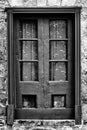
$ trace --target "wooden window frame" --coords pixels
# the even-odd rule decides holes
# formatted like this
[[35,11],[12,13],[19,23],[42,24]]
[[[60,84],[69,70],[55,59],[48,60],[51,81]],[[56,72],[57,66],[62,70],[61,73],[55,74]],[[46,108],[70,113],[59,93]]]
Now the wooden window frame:
[[15,73],[13,68],[14,64],[13,49],[14,49],[13,40],[13,20],[14,14],[25,14],[23,13],[32,14],[49,14],[47,13],[54,14],[59,14],[66,13],[64,14],[70,13],[68,14],[73,14],[73,15],[75,19],[75,123],[77,124],[81,124],[81,74],[80,51],[80,46],[81,48],[80,41],[80,17],[81,7],[60,7],[56,8],[52,7],[36,8],[22,8],[24,7],[16,8],[18,7],[9,8],[9,7],[4,10],[7,12],[8,34],[8,104],[9,104],[7,108],[7,124],[11,124],[13,123],[15,112],[14,114],[15,97],[16,95],[14,89],[15,91],[15,85],[16,87],[15,80]]

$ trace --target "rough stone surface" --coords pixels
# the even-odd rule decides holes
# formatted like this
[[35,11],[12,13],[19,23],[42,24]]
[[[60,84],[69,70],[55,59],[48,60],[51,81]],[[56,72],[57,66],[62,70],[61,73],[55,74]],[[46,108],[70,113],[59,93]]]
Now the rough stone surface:
[[87,104],[83,104],[82,107],[82,114],[83,112],[82,116],[83,120],[86,120],[87,122]]
[[[87,130],[87,0],[0,0],[0,130]],[[46,7],[59,6],[57,7],[66,6],[82,6],[81,15],[81,89],[82,113],[82,124],[78,126],[76,126],[74,121],[55,121],[57,120],[49,121],[40,120],[20,121],[16,120],[13,125],[12,127],[6,125],[6,106],[8,103],[8,97],[7,99],[8,93],[7,88],[8,88],[7,84],[8,80],[7,61],[7,24],[6,20],[7,16],[5,12],[4,13],[4,8],[9,6],[9,7],[12,6],[35,7],[43,7],[48,6]]]
[[48,4],[47,2],[48,6],[60,6],[61,4],[61,0],[48,0]]
[[8,0],[11,6],[19,6],[23,5],[23,0]]
[[38,5],[37,4],[37,0],[25,0],[23,3],[23,4],[26,8],[27,5],[29,7]]
[[46,0],[37,0],[37,6],[42,6],[40,7],[46,6]]
[[77,0],[62,0],[62,6],[71,6],[75,5],[76,1]]

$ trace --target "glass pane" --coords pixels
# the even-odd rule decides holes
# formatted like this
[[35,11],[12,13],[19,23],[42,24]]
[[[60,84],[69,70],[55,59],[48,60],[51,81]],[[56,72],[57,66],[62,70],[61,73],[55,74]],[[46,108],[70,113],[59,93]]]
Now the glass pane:
[[36,108],[36,95],[22,95],[22,104],[23,108]]
[[53,95],[52,98],[52,107],[57,108],[61,108],[65,107],[65,96],[59,95]]
[[50,20],[49,31],[50,29],[50,38],[66,38],[66,34],[67,36],[66,31],[66,20]]
[[20,46],[20,59],[27,60],[37,60],[38,58],[38,46],[37,41],[21,41]]
[[52,81],[62,81],[60,80],[64,81],[67,80],[67,66],[65,62],[50,62],[50,66],[49,70],[50,68],[49,72],[50,70],[49,75],[49,80]]
[[37,22],[34,20],[23,20],[25,21],[20,21],[21,25],[20,23],[20,37],[23,38],[37,38]]
[[66,48],[67,45],[65,41],[50,41],[49,46],[49,59],[52,60],[62,60],[67,58],[66,51],[67,53],[67,46]]
[[38,63],[34,62],[22,62],[24,63],[20,63],[20,80],[23,81],[38,81]]

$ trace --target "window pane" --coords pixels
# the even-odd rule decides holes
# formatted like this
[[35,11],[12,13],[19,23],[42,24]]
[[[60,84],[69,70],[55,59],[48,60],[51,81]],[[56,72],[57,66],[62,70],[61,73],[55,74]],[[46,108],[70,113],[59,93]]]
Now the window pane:
[[23,108],[36,108],[36,95],[22,95],[22,102]]
[[66,20],[50,20],[49,31],[50,29],[50,38],[66,38],[66,34],[67,36],[66,31]]
[[34,20],[23,20],[25,21],[20,21],[21,25],[20,23],[20,37],[23,38],[37,38],[37,22]]
[[65,107],[65,98],[66,100],[65,96],[61,95],[52,95],[52,107],[57,108],[61,108]]
[[21,63],[20,64],[20,80],[23,81],[38,81],[38,63],[34,62],[33,63],[29,62],[23,62]]
[[55,60],[62,60],[67,58],[67,53],[66,55],[67,49],[67,45],[65,41],[50,41],[49,46],[49,50],[50,48],[49,53],[49,59],[52,60],[50,59]]
[[38,46],[37,41],[21,41],[20,46],[20,59],[27,60],[37,60],[38,58]]
[[49,80],[54,81],[58,81],[62,80],[63,81],[67,80],[67,66],[65,62],[50,62],[50,66],[49,70],[50,68],[49,76]]

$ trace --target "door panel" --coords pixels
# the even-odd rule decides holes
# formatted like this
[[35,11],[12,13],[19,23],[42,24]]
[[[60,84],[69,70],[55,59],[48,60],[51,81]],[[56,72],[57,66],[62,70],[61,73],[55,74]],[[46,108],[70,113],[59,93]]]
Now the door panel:
[[[74,107],[75,102],[74,101],[74,96],[75,94],[74,89],[75,91],[74,84],[74,78],[73,80],[74,72],[74,65],[73,52],[74,44],[72,41],[72,21],[69,19],[62,19],[62,20],[58,18],[58,19],[49,20],[47,24],[48,24],[48,30],[49,40],[47,37],[48,45],[45,41],[44,50],[45,50],[44,53],[45,73],[45,85],[46,97],[46,101],[45,103],[47,108],[51,107],[52,109],[53,105],[51,104],[55,104],[54,98],[58,99],[62,98],[66,101],[65,102],[64,108],[69,108]],[[58,103],[59,103],[59,99],[58,102],[56,99],[56,103]],[[48,54],[46,53],[45,55],[45,51],[49,53]],[[50,56],[45,56],[48,55]],[[65,100],[64,98],[65,96]]]
[[[40,108],[41,107],[43,107],[43,94],[42,90],[43,74],[43,53],[42,38],[42,33],[39,26],[38,27],[39,22],[41,25],[40,19],[39,21],[35,20],[28,19],[20,21],[22,20],[17,21],[17,28],[18,37],[17,36],[18,44],[17,42],[18,50],[18,58],[16,59],[17,65],[17,70],[18,74],[17,81],[18,81],[16,90],[17,92],[17,96],[16,103],[17,107],[23,107],[23,106],[27,108],[32,108],[32,106]],[[32,103],[32,101],[34,102],[36,103]],[[24,105],[22,104],[26,104],[26,106]],[[31,104],[35,104],[37,105],[33,105]],[[30,102],[31,99],[31,103]]]

